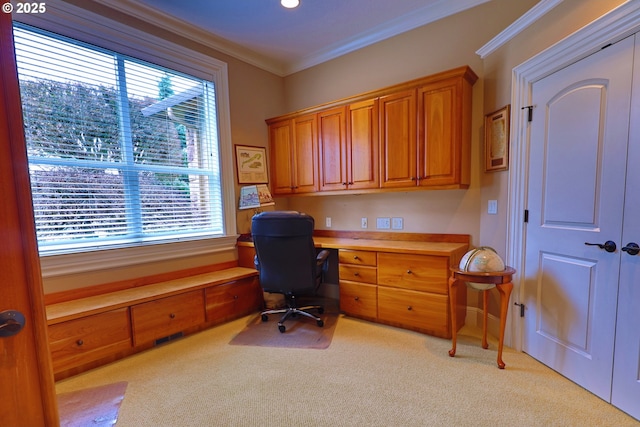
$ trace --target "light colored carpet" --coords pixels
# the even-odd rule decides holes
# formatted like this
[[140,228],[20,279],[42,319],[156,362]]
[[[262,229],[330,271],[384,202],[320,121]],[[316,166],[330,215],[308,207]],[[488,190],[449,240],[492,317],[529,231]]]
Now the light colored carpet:
[[514,426],[636,426],[640,423],[526,355],[506,348],[503,354],[507,369],[499,370],[496,365],[496,341],[491,341],[488,351],[480,347],[479,331],[463,329],[458,336],[457,357],[449,358],[450,341],[342,316],[338,321],[331,346],[324,350],[229,345],[229,341],[253,319],[251,315],[60,382],[56,385],[59,393],[121,381],[128,381],[128,389],[121,407],[118,427],[160,426]]

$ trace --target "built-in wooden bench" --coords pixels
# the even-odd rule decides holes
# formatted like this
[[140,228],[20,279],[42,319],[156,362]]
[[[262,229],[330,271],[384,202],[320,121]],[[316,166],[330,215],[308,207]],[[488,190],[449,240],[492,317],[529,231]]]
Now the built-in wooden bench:
[[46,304],[46,309],[50,346],[56,380],[64,378],[152,347],[158,343],[185,334],[192,333],[259,310],[263,305],[262,292],[257,279],[258,273],[252,268],[234,266],[215,271],[152,283],[139,283],[120,289]]

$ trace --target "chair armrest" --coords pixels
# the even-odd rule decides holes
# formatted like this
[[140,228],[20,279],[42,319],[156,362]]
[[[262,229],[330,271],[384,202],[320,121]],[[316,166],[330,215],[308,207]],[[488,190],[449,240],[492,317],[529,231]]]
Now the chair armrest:
[[325,263],[330,254],[330,253],[327,249],[323,250],[318,253],[316,259],[318,267],[319,266]]

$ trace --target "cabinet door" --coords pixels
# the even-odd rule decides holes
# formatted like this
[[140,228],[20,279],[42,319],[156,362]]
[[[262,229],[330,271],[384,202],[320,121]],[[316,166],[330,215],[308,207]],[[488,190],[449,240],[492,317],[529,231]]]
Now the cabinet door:
[[348,188],[353,189],[379,188],[379,148],[378,125],[378,99],[374,99],[351,104],[348,106],[347,135],[347,142]]
[[380,98],[380,131],[382,156],[381,169],[381,187],[386,188],[415,186],[417,179],[417,155],[416,102],[416,90],[409,90],[388,95]]
[[418,167],[419,185],[429,187],[454,186],[451,188],[466,188],[469,183],[470,148],[469,139],[469,116],[462,111],[463,105],[470,104],[470,98],[463,103],[463,97],[470,96],[470,84],[469,90],[465,91],[463,77],[449,79],[431,84],[418,89]]
[[253,311],[257,311],[263,305],[262,295],[262,291],[259,286],[257,278],[248,279],[210,287],[205,290],[206,312],[206,322],[219,323],[243,316]]
[[58,373],[129,349],[132,347],[129,308],[123,308],[60,323],[48,327],[50,347],[54,372]]
[[449,310],[449,300],[447,295],[435,294],[378,286],[378,318],[381,322],[423,332],[432,335],[445,338],[451,338],[451,332]]
[[180,332],[191,327],[197,326],[205,322],[205,316],[204,291],[197,290],[132,306],[131,312],[134,342],[136,346]]
[[318,113],[318,134],[320,169],[320,190],[322,191],[346,189],[349,183],[349,178],[347,175],[347,150],[345,112],[345,107],[334,108]]
[[378,284],[400,288],[444,294],[448,294],[449,257],[443,256],[389,253],[378,253]]
[[315,114],[310,114],[293,119],[293,135],[294,147],[290,161],[293,166],[294,174],[293,193],[305,193],[318,191],[318,161],[317,126]]
[[344,313],[358,317],[376,321],[377,317],[377,286],[375,285],[341,280],[339,285],[340,287],[340,308]]
[[271,190],[274,195],[291,194],[294,189],[294,170],[292,161],[293,151],[293,125],[292,120],[285,120],[269,124],[270,167],[271,179]]

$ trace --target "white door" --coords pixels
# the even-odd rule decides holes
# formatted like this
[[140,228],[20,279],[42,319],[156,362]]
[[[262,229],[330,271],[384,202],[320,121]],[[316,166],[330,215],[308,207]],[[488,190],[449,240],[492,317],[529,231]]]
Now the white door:
[[[617,321],[611,403],[640,420],[640,254],[632,255],[623,251],[621,259]],[[623,234],[620,243],[625,246],[632,242],[640,245],[640,56],[640,40],[637,34],[634,61],[634,72],[628,155]]]
[[[524,278],[524,302],[529,309],[525,318],[523,350],[568,378],[609,402],[611,393],[619,277],[622,256],[635,263],[639,261],[620,251],[622,235],[634,41],[632,36],[534,83],[532,93],[534,112],[531,126],[528,201],[529,220],[526,230]],[[635,313],[635,332],[635,340],[632,344],[620,343],[615,352],[626,352],[630,345],[636,347],[635,370],[637,382],[639,324]],[[584,243],[603,244],[608,241],[614,242],[618,248],[612,252]],[[630,207],[637,217],[640,204],[636,204]],[[634,237],[640,244],[640,233]]]

